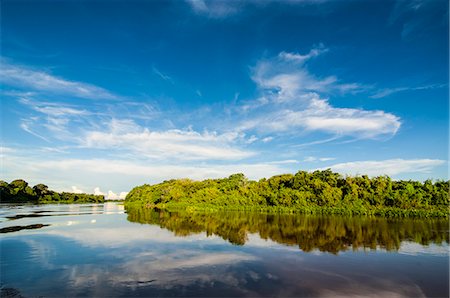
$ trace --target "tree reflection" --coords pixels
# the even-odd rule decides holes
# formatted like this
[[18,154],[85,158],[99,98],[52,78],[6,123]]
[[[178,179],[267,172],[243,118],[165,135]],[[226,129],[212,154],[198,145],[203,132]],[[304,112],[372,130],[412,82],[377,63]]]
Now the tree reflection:
[[293,214],[268,214],[252,212],[171,212],[142,207],[127,206],[128,220],[132,222],[136,222],[157,225],[173,232],[177,236],[184,236],[204,232],[209,236],[216,235],[236,245],[245,245],[249,233],[257,233],[262,239],[269,239],[281,244],[296,245],[303,251],[308,252],[316,249],[334,254],[349,249],[367,248],[372,249],[382,248],[388,250],[398,250],[402,241],[411,241],[424,245],[435,243],[449,242],[448,219],[429,219],[425,220],[413,219],[393,219],[362,217],[312,216]]

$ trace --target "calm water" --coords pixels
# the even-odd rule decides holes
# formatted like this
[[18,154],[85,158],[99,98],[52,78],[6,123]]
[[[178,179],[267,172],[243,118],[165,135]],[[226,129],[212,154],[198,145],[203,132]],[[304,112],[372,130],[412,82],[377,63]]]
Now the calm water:
[[306,216],[296,215],[272,215],[234,212],[206,214],[156,212],[145,209],[124,210],[123,206],[112,203],[92,205],[0,206],[1,246],[1,278],[2,296],[18,297],[81,296],[109,297],[114,296],[280,296],[284,297],[323,296],[420,297],[449,295],[449,220],[397,220]]

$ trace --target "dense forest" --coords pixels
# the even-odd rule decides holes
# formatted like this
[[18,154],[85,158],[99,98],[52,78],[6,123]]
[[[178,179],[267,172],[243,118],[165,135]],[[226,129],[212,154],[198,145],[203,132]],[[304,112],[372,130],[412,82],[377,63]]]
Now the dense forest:
[[132,204],[126,207],[129,221],[142,223],[159,225],[160,227],[174,232],[176,236],[186,236],[199,233],[205,233],[209,236],[216,235],[236,245],[244,245],[248,239],[248,235],[257,233],[262,239],[269,239],[281,244],[297,246],[302,250],[308,252],[316,249],[336,254],[341,251],[360,248],[369,249],[383,248],[387,250],[399,250],[402,241],[410,241],[419,243],[423,245],[449,243],[448,219],[390,219],[375,217],[354,217],[332,216],[298,216],[291,214],[272,214],[257,212],[235,212],[231,211],[207,212],[171,212],[146,208]]
[[309,213],[388,216],[448,217],[449,209],[449,181],[397,181],[385,176],[370,178],[368,176],[344,177],[329,170],[311,172],[299,171],[295,175],[289,174],[275,176],[257,181],[250,181],[242,174],[234,174],[224,179],[210,179],[202,181],[194,181],[187,179],[180,179],[165,181],[158,184],[135,187],[126,197],[126,204],[137,203],[152,207],[172,209],[223,210],[248,210],[283,211]]
[[100,203],[104,202],[104,195],[83,194],[65,192],[59,193],[48,189],[48,186],[42,184],[38,184],[31,188],[26,181],[19,179],[8,183],[4,181],[0,181],[0,202],[3,203],[9,202],[18,203],[91,203]]

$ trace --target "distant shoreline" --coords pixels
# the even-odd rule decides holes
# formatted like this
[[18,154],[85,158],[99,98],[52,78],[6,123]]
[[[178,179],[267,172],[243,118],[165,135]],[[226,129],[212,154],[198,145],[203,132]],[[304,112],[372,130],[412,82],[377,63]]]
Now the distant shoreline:
[[83,193],[56,192],[48,189],[48,186],[42,184],[38,184],[32,187],[29,186],[27,182],[21,179],[17,179],[9,183],[0,180],[0,203],[23,203],[46,204],[56,203],[69,204],[76,203],[74,204],[83,203],[101,203],[105,202],[105,197],[102,195],[87,194]]

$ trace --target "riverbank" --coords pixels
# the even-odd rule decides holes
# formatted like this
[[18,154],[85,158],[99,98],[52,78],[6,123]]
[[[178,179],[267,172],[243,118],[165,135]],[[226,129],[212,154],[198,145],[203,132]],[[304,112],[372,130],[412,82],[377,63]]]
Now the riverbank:
[[230,210],[248,210],[273,213],[294,213],[379,216],[384,217],[449,217],[449,186],[448,181],[397,181],[385,176],[370,178],[368,176],[344,177],[330,170],[309,172],[300,171],[294,175],[290,174],[279,175],[257,181],[248,180],[243,174],[234,174],[227,178],[196,181],[185,179],[175,179],[152,185],[147,184],[136,187],[129,192],[125,200],[125,204],[138,204],[153,208],[173,210],[198,210],[207,211]]
[[372,208],[373,209],[362,207],[358,208],[338,207],[322,207],[316,206],[294,207],[272,206],[253,206],[237,205],[221,206],[209,204],[203,204],[193,205],[182,203],[171,203],[151,204],[140,202],[126,202],[124,207],[144,207],[149,209],[164,210],[171,212],[185,211],[190,212],[208,212],[231,211],[248,211],[266,213],[306,214],[317,215],[333,215],[356,216],[375,216],[393,218],[448,218],[449,214],[448,210],[442,209],[431,209],[427,210],[421,209],[404,209],[392,207]]
[[360,215],[390,217],[449,217],[449,181],[411,181],[393,180],[387,176],[369,178],[368,176],[344,177],[329,170],[311,172],[299,171],[295,175],[289,174],[279,175],[257,181],[248,180],[243,174],[234,174],[226,178],[195,181],[188,179],[175,179],[152,185],[147,184],[136,187],[129,192],[125,200],[125,204],[139,204],[153,208],[173,210],[198,210],[207,211],[230,210],[254,211],[276,213],[332,214],[341,215]]

